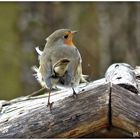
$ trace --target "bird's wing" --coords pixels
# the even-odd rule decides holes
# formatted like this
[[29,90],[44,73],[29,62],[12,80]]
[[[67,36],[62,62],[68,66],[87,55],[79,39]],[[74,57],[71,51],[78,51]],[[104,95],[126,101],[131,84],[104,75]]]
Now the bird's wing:
[[64,76],[65,72],[67,71],[68,65],[70,62],[70,60],[66,58],[63,58],[59,60],[53,65],[53,69],[55,73],[55,75],[60,77]]

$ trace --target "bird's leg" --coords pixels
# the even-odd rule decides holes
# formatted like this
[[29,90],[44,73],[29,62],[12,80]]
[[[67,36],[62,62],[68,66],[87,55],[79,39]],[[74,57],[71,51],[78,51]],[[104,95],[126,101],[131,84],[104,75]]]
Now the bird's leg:
[[51,70],[49,68],[48,75],[45,77],[46,89],[49,89],[48,94],[48,102],[47,107],[49,107],[51,111],[53,103],[54,102],[50,102],[50,96],[52,89],[51,76]]
[[77,96],[77,94],[74,88],[74,84],[72,82],[71,85],[73,92],[73,97],[76,98]]
[[76,98],[77,96],[76,90],[75,92],[73,85],[72,87],[73,93],[73,97]]
[[52,106],[54,102],[50,102],[50,98],[51,90],[50,88],[48,98],[48,102],[47,107],[51,108],[50,109],[51,111],[52,107]]

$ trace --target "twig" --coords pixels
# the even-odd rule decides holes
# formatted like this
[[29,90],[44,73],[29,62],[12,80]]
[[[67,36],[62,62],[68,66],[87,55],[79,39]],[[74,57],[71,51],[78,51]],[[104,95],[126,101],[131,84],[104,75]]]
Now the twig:
[[36,95],[47,88],[44,87],[34,92],[29,95],[28,96],[28,97],[32,97],[32,96]]

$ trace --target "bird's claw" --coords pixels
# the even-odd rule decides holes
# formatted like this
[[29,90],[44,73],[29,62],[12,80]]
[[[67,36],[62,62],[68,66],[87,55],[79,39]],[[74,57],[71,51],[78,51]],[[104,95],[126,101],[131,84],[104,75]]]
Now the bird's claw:
[[77,98],[78,95],[75,93],[73,95],[74,98]]
[[74,89],[75,88],[71,88],[73,89],[73,97],[76,98],[77,98],[78,95],[77,94]]
[[51,108],[49,109],[51,110],[54,102],[48,102],[47,107]]

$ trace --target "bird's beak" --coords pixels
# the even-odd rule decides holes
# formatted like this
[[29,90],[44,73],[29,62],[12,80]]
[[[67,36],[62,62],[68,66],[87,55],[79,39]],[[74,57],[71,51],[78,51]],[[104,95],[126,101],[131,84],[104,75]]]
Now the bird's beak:
[[71,34],[74,34],[78,32],[79,31],[72,31]]

